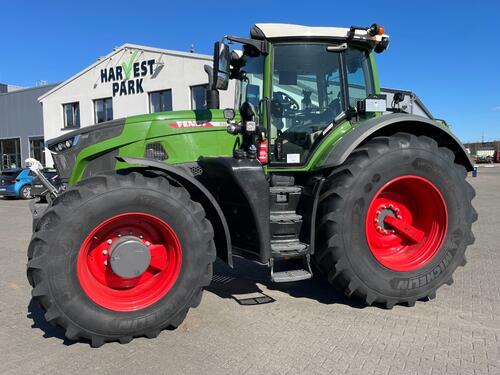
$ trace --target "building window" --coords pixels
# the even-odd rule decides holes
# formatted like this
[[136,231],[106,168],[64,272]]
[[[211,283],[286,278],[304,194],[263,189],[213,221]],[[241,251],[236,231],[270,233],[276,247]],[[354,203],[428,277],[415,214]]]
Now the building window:
[[103,99],[94,100],[95,123],[101,123],[107,121],[113,120],[113,107],[112,98],[105,98]]
[[21,161],[21,157],[20,138],[14,138],[12,139],[4,139],[0,140],[0,146],[1,162],[0,169],[8,169],[21,168],[22,166]]
[[150,113],[172,111],[172,90],[169,89],[167,90],[158,91],[149,93],[150,103]]
[[191,109],[196,110],[201,109],[205,109],[206,95],[206,91],[208,87],[207,83],[202,85],[199,85],[191,86]]
[[30,149],[30,157],[35,159],[39,161],[44,165],[45,165],[45,154],[44,150],[45,148],[44,143],[44,139],[39,137],[37,138],[31,138],[29,139]]
[[73,103],[71,103],[63,104],[64,120],[64,128],[76,128],[80,127],[80,110],[78,101]]

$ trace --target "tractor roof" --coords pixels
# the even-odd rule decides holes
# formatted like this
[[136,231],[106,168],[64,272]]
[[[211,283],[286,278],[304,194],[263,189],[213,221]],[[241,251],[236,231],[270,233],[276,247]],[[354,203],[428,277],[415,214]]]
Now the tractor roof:
[[[324,27],[314,27],[292,24],[270,23],[258,23],[253,26],[251,30],[251,37],[257,39],[261,39],[310,38],[325,38],[343,40],[347,40],[350,28]],[[355,29],[353,40],[364,41],[369,41],[377,43],[381,42],[383,38],[388,38],[388,35],[382,35],[370,36],[366,30]]]

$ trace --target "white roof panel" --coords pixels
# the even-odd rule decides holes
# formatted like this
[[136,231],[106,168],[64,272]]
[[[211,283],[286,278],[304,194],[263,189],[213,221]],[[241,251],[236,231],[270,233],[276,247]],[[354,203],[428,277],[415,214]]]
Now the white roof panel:
[[[260,23],[255,25],[258,28],[262,31],[266,38],[304,37],[327,37],[344,39],[348,37],[349,28],[327,27],[314,27],[292,24],[270,23]],[[386,35],[371,37],[366,31],[360,30],[355,30],[355,39],[365,39],[380,42],[383,37],[389,37]]]

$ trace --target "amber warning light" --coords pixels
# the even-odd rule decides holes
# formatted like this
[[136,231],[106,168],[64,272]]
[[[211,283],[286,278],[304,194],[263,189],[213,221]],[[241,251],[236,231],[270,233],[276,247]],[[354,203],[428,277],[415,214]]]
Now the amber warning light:
[[372,24],[368,29],[368,34],[372,36],[383,35],[385,31],[384,26],[376,24]]

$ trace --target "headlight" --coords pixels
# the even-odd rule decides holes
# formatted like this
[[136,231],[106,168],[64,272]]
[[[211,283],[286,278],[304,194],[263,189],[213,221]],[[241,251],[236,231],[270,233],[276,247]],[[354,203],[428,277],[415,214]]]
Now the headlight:
[[48,148],[52,151],[60,152],[65,151],[69,149],[77,144],[80,138],[80,134],[75,136],[68,139],[55,144]]

